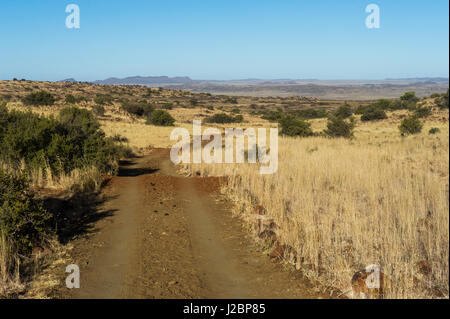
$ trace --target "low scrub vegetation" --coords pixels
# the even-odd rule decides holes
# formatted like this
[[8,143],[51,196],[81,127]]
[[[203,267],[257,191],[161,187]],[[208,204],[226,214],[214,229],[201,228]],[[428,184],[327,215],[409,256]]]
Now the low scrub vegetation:
[[364,110],[361,117],[361,121],[365,121],[382,120],[387,118],[387,114],[386,113],[382,108],[374,106],[370,106]]
[[355,121],[353,117],[349,120],[347,121],[345,120],[341,117],[331,116],[333,117],[330,117],[327,124],[327,128],[324,132],[327,136],[336,138],[341,137],[345,138],[349,138],[353,137],[355,124]]
[[31,93],[23,98],[22,101],[25,105],[42,106],[49,105],[53,105],[55,101],[56,100],[54,96],[48,92],[44,91],[39,91]]
[[348,118],[353,115],[353,111],[349,104],[345,104],[341,106],[334,112],[333,116],[341,118],[343,119]]
[[306,108],[308,109],[297,110],[289,113],[303,119],[308,119],[325,118],[328,116],[328,112],[325,109],[321,108]]
[[147,118],[147,124],[151,124],[157,126],[173,126],[175,121],[175,120],[167,111],[161,110],[154,110]]
[[149,117],[154,110],[154,107],[145,101],[137,102],[133,102],[127,101],[122,104],[122,109],[126,111],[127,113],[140,117],[146,116],[144,117]]
[[217,113],[210,117],[205,119],[205,122],[208,123],[227,124],[230,123],[239,123],[243,121],[243,116],[241,115],[232,116],[225,113]]
[[423,123],[420,121],[418,116],[414,114],[407,117],[407,118],[403,119],[399,127],[399,129],[402,135],[407,135],[416,134],[420,133],[423,127]]
[[94,167],[101,173],[113,173],[117,170],[118,160],[125,152],[125,147],[114,142],[112,138],[106,138],[99,124],[90,111],[73,107],[68,107],[61,110],[57,118],[40,116],[30,112],[10,111],[3,105],[0,109],[0,162],[15,171],[23,170],[31,176],[32,172],[39,171],[44,179],[71,173],[73,170]]
[[279,134],[294,137],[294,136],[303,137],[312,136],[313,132],[311,128],[311,124],[301,119],[289,115],[284,117],[279,121],[281,129]]

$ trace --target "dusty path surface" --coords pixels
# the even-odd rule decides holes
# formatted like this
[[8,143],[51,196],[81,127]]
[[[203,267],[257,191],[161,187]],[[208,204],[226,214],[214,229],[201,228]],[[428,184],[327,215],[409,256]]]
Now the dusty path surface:
[[81,289],[62,288],[58,297],[69,298],[315,298],[320,297],[297,272],[285,270],[282,265],[273,262],[259,251],[244,229],[240,219],[231,216],[230,205],[218,192],[221,182],[218,178],[183,177],[178,175],[169,158],[169,150],[155,149],[150,155],[123,162],[118,176],[113,178],[103,190],[103,194],[108,200],[99,208],[99,213],[110,212],[107,217],[94,223],[95,232],[75,240],[72,254],[73,262],[79,265],[81,276]]

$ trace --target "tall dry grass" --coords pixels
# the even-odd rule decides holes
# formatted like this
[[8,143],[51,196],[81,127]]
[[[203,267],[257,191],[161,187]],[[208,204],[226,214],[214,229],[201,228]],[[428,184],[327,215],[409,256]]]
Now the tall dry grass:
[[[296,266],[302,269],[307,276],[325,285],[339,288],[348,292],[353,274],[371,264],[379,265],[386,277],[385,298],[408,298],[449,297],[449,158],[448,123],[438,135],[423,134],[402,139],[397,133],[374,139],[375,129],[368,134],[361,134],[354,140],[330,139],[318,137],[301,139],[279,138],[279,171],[272,175],[260,175],[256,165],[244,164],[199,164],[189,167],[206,175],[225,175],[230,177],[226,192],[236,203],[235,211],[244,218],[251,215],[255,204],[265,206],[268,215],[280,227],[275,231],[280,241],[294,248],[299,256]],[[430,274],[424,274],[423,265],[429,265]],[[370,130],[369,125],[362,130]]]
[[27,167],[24,161],[22,161],[20,166],[8,164],[0,161],[0,169],[14,175],[24,174],[29,177],[30,186],[40,188],[52,189],[68,191],[98,191],[101,186],[102,176],[98,169],[94,167],[86,167],[79,169],[75,169],[67,173],[62,173],[58,175],[54,174],[50,167],[40,168],[33,168]]
[[20,260],[17,254],[13,251],[12,246],[8,241],[6,236],[0,228],[0,297],[9,295],[15,292],[24,289],[20,279]]

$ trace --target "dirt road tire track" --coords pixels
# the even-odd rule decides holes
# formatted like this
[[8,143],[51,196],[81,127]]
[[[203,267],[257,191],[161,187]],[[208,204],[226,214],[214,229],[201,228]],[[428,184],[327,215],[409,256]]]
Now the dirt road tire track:
[[108,199],[100,210],[114,212],[109,216],[99,221],[94,225],[96,232],[75,240],[72,254],[73,262],[80,266],[81,288],[72,290],[62,287],[58,296],[64,298],[315,298],[320,297],[298,272],[288,271],[262,254],[243,229],[241,221],[230,214],[230,204],[218,193],[222,181],[218,178],[190,178],[179,176],[169,158],[169,151],[164,149],[154,149],[151,154],[122,163],[120,174],[112,179],[102,192]]

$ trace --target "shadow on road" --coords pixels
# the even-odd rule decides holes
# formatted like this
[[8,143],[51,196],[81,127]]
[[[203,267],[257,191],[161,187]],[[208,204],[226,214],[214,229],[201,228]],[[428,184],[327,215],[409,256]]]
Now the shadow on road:
[[104,218],[114,215],[115,210],[101,210],[100,207],[103,203],[114,198],[115,197],[106,197],[100,198],[98,194],[92,193],[94,194],[76,194],[68,198],[49,197],[44,199],[44,206],[48,211],[52,213],[54,226],[60,243],[66,244],[81,234],[96,233],[95,223]]

